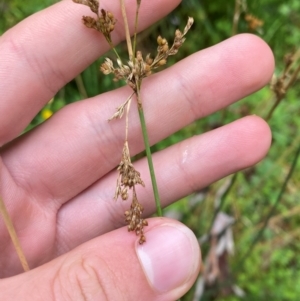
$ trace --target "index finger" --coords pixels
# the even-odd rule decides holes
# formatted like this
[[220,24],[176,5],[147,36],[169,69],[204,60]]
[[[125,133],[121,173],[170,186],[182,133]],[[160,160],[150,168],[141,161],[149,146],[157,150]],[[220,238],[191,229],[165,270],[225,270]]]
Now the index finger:
[[[26,19],[5,33],[0,39],[0,90],[2,95],[0,105],[1,116],[0,125],[0,146],[12,139],[21,132],[38,112],[56,93],[63,86],[110,48],[100,33],[94,30],[89,30],[84,27],[81,21],[82,15],[92,14],[88,7],[76,4],[70,0],[60,2]],[[139,29],[142,30],[165,15],[177,6],[181,0],[154,0],[143,2],[139,17],[140,23]],[[113,33],[114,42],[117,43],[124,38],[124,33],[121,14],[118,1],[102,0],[101,6],[113,12],[120,23]],[[129,19],[135,15],[136,0],[128,0],[127,9]]]

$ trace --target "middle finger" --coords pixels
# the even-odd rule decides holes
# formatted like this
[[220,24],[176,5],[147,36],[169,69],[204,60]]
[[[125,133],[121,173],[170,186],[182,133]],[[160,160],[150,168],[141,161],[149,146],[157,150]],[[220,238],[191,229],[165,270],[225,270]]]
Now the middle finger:
[[[2,152],[3,160],[11,174],[21,187],[30,188],[36,199],[41,200],[50,200],[54,198],[61,205],[85,189],[116,166],[120,160],[125,129],[124,120],[113,121],[109,123],[105,121],[114,113],[116,107],[122,103],[130,93],[129,88],[123,88],[88,100],[67,106],[38,128],[20,139]],[[273,71],[273,57],[267,45],[255,36],[247,35],[240,35],[191,56],[172,67],[145,80],[142,93],[151,145],[199,118],[205,116],[257,90],[267,83]],[[143,146],[139,121],[133,105],[130,117],[129,142],[132,156],[141,151]],[[30,177],[22,177],[30,171]]]

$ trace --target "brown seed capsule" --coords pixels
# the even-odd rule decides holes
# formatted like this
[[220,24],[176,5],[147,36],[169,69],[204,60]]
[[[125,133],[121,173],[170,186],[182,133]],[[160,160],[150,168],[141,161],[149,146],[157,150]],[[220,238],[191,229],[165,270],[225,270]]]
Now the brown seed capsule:
[[142,244],[147,241],[146,240],[146,239],[144,235],[143,234],[140,238],[139,243]]
[[178,28],[175,32],[175,36],[178,40],[179,39],[182,37],[182,34],[180,30]]
[[159,61],[158,64],[160,66],[165,65],[167,61],[165,60],[167,59],[163,59]]
[[106,14],[106,11],[103,9],[101,9],[101,13],[104,18],[105,18]]
[[150,65],[153,63],[153,59],[149,57],[146,58],[146,62],[149,66]]
[[150,65],[146,64],[144,64],[144,68],[146,72],[149,72],[151,69]]
[[167,41],[164,37],[161,42],[161,45],[163,45],[167,44]]
[[174,44],[174,48],[177,49],[181,47],[182,43],[178,41],[179,42],[175,42]]
[[157,40],[158,45],[162,45],[162,40],[163,40],[161,36],[159,36],[158,35]]
[[107,11],[107,15],[109,19],[113,20],[114,18],[114,16],[111,12]]
[[135,172],[131,171],[128,173],[128,177],[132,179],[133,177],[134,179],[134,173]]
[[124,201],[128,199],[128,195],[127,191],[123,192],[122,191],[121,197],[123,201],[124,199]]
[[143,60],[141,51],[137,51],[137,53],[136,57],[138,61],[142,61]]
[[163,45],[163,49],[162,47],[163,52],[167,52],[169,49],[169,48],[168,44]]
[[115,26],[112,24],[110,24],[109,29],[110,33],[111,32],[114,30]]

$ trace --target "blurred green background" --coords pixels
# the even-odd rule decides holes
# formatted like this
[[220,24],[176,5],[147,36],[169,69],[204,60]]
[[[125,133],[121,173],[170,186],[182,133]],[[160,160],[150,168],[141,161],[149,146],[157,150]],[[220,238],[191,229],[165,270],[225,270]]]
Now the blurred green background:
[[[205,262],[202,272],[195,286],[180,300],[268,300],[300,300],[300,264],[299,260],[300,248],[300,162],[296,163],[297,153],[300,143],[299,131],[300,127],[300,90],[298,69],[300,64],[298,57],[300,46],[300,0],[294,0],[235,0],[226,1],[220,0],[183,0],[180,6],[163,20],[154,25],[139,36],[139,42],[150,52],[155,53],[155,47],[150,46],[159,34],[167,38],[171,44],[175,28],[184,26],[188,16],[194,17],[195,23],[178,55],[168,61],[168,66],[192,53],[220,42],[237,33],[250,32],[263,38],[273,50],[276,61],[276,67],[274,79],[277,84],[277,94],[272,90],[270,85],[224,110],[197,121],[154,146],[153,151],[160,150],[194,135],[202,133],[223,125],[246,115],[255,114],[265,118],[277,100],[278,104],[269,120],[273,135],[272,147],[266,158],[256,166],[220,181],[179,201],[165,210],[166,215],[179,219],[189,226],[199,238]],[[121,83],[115,83],[98,72],[101,58],[63,88],[32,121],[29,129],[44,121],[65,105],[118,87]],[[20,0],[0,1],[0,34],[32,14],[54,3],[50,0],[29,0],[25,2]],[[207,235],[212,227],[213,221],[223,229],[217,236]],[[280,85],[289,86],[285,94],[278,95]],[[228,224],[217,218],[221,212],[227,218]],[[294,167],[293,173],[287,178],[292,166]],[[120,52],[124,51],[124,45],[119,45]],[[231,253],[233,245],[236,252]],[[292,57],[294,62],[288,61]]]

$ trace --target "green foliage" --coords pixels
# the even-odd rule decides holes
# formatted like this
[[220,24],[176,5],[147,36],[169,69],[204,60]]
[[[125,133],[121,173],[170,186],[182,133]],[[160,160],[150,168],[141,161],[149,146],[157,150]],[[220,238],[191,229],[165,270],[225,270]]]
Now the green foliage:
[[45,0],[41,1],[37,0],[29,0],[25,2],[18,0],[9,0],[11,1],[4,0],[0,0],[0,33],[1,35],[4,31],[13,26],[27,17],[49,6],[58,1],[50,0]]
[[[286,192],[262,238],[245,261],[243,267],[239,265],[241,257],[245,254],[276,199],[292,162],[295,150],[300,143],[299,131],[300,127],[300,103],[299,99],[300,89],[298,84],[291,88],[269,122],[273,135],[272,147],[267,157],[258,165],[239,174],[226,200],[222,210],[235,217],[236,223],[233,228],[236,247],[236,253],[231,259],[230,267],[234,280],[246,293],[246,300],[270,300],[279,301],[299,299],[300,291],[300,263],[299,258],[300,249],[298,225],[300,224],[299,212],[300,204],[300,161],[291,180],[288,184]],[[152,43],[159,33],[172,42],[175,28],[184,26],[188,16],[193,16],[196,22],[178,56],[169,60],[169,65],[192,53],[220,42],[230,37],[232,32],[235,1],[225,1],[219,0],[211,1],[183,0],[180,6],[166,18],[147,30],[137,38],[141,46],[154,54],[156,50]],[[274,52],[276,63],[276,75],[282,72],[284,65],[283,57],[288,53],[295,51],[300,42],[300,0],[253,0],[247,2],[247,12],[242,11],[237,28],[238,33],[250,32],[258,35],[268,43]],[[274,96],[269,86],[233,105],[224,111],[216,113],[197,121],[154,146],[153,150],[158,151],[194,135],[197,135],[228,123],[246,115],[255,114],[265,117],[269,111],[274,101]],[[112,83],[111,79],[100,74],[98,70],[101,58],[73,81],[64,87],[35,118],[29,128],[45,121],[45,111],[54,113],[67,104],[87,97],[91,97],[105,91],[117,88],[120,84]],[[171,217],[175,215],[194,230],[195,234],[200,238],[209,229],[214,213],[213,204],[216,192],[224,184],[223,180],[214,184],[192,197],[187,197],[171,206],[166,211]],[[28,16],[52,4],[54,0],[30,0],[25,2],[20,0],[0,1],[0,34]],[[251,32],[245,19],[246,13],[251,14],[263,21],[263,27]],[[235,301],[240,299],[232,294],[227,296],[219,294],[217,290],[214,298],[204,297],[200,300],[218,300]],[[193,288],[181,301],[192,300],[194,292]],[[209,249],[209,244],[203,244],[202,249],[204,259]],[[119,45],[119,50],[124,49],[123,45]]]

